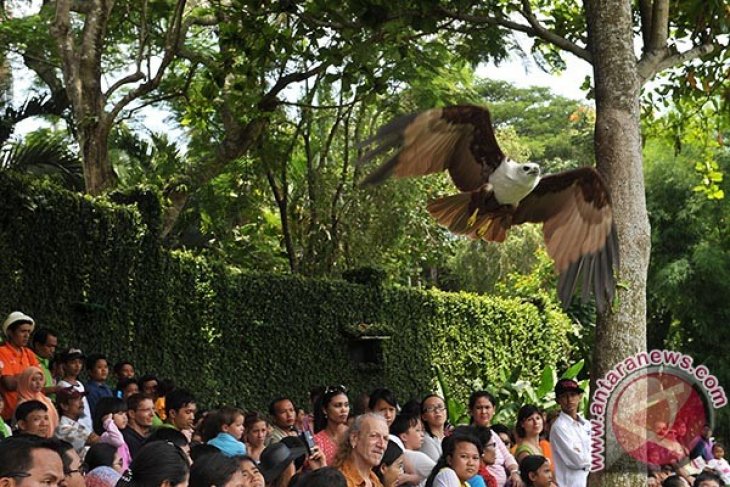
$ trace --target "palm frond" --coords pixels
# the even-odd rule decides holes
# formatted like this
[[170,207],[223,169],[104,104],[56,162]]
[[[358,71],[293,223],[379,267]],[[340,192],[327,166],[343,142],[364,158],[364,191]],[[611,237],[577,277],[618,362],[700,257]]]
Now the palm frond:
[[68,188],[76,190],[83,190],[84,185],[82,165],[78,156],[69,147],[68,140],[61,134],[50,134],[50,136],[29,138],[23,141],[7,143],[0,151],[0,170],[14,170],[20,172],[37,175],[48,175],[56,177]]

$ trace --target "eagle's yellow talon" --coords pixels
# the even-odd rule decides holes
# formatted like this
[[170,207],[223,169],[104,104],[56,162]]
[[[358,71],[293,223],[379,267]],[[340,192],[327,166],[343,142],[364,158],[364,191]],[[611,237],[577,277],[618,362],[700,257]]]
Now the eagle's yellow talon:
[[468,228],[469,227],[473,227],[476,222],[476,221],[478,214],[478,209],[475,209],[474,211],[467,221]]

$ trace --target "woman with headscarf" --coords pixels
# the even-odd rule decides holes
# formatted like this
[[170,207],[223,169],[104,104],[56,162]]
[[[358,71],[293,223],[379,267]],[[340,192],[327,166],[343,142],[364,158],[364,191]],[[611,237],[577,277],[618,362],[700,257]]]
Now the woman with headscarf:
[[32,400],[38,401],[42,403],[48,408],[49,423],[49,430],[48,437],[52,437],[59,423],[59,415],[52,401],[42,392],[45,385],[45,377],[43,372],[39,367],[31,366],[24,369],[18,379],[18,385],[17,389],[18,395],[18,404]]

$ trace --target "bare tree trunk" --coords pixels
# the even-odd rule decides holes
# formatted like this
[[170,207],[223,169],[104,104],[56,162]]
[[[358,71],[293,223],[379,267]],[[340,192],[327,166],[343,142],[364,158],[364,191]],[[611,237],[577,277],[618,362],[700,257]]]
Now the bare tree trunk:
[[103,121],[82,125],[79,129],[79,140],[84,163],[83,168],[85,185],[87,192],[93,195],[97,195],[114,186],[117,180],[117,176],[110,161],[108,148],[110,125]]
[[[620,266],[618,277],[617,301],[612,309],[598,319],[590,388],[595,391],[595,382],[623,359],[646,348],[646,282],[650,251],[650,229],[646,207],[642,163],[639,110],[639,92],[641,84],[636,58],[634,54],[631,4],[630,0],[588,0],[586,4],[589,36],[595,76],[596,105],[595,149],[598,168],[608,179],[613,200],[614,216],[619,237],[620,253]],[[617,487],[646,485],[646,473],[640,465],[627,458],[601,472],[592,476],[592,485]]]

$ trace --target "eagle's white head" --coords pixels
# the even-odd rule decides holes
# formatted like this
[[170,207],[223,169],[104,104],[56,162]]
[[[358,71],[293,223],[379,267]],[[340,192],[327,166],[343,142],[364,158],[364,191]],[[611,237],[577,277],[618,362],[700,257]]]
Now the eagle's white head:
[[490,176],[489,181],[493,186],[496,199],[501,204],[516,205],[535,188],[539,181],[541,173],[540,167],[534,163],[519,163],[508,158],[505,158],[495,171]]

